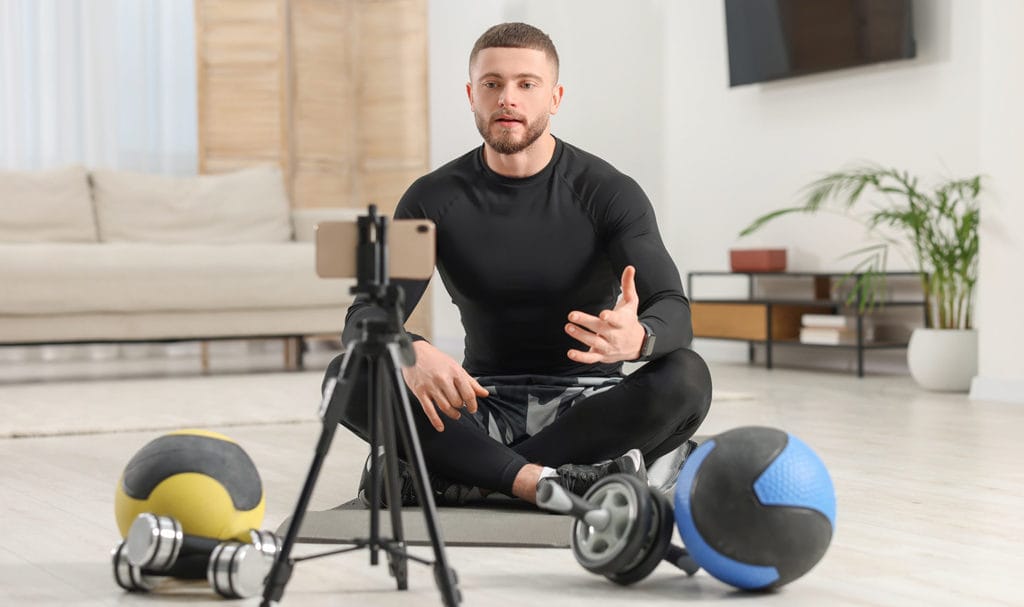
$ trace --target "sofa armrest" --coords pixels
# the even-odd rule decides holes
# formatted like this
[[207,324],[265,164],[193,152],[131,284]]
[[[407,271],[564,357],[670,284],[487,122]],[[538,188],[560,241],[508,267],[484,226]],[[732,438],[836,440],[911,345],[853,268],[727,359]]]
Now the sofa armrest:
[[292,210],[292,220],[294,228],[294,237],[296,241],[311,242],[314,238],[316,224],[323,221],[354,221],[358,216],[367,214],[365,209],[349,208],[303,208]]

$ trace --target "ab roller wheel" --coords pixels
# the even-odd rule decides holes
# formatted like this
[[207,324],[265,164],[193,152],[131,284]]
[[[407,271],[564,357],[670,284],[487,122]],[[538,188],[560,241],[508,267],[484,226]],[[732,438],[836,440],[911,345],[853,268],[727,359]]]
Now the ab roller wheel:
[[572,494],[555,482],[543,481],[538,487],[538,505],[546,509],[571,515],[575,518],[570,535],[570,543],[574,557],[585,569],[622,585],[629,585],[646,578],[662,560],[667,560],[689,574],[695,573],[698,568],[688,557],[684,548],[669,546],[675,521],[671,505],[666,498],[635,477],[623,474],[613,474],[599,481],[582,498]]
[[629,585],[644,579],[653,572],[660,562],[664,559],[671,541],[673,528],[675,520],[671,506],[667,498],[652,489],[650,493],[656,516],[650,527],[651,534],[646,538],[644,546],[637,555],[635,563],[622,570],[605,573],[606,577],[612,581],[622,585]]
[[589,491],[583,499],[610,514],[608,522],[601,525],[594,525],[578,520],[573,526],[570,538],[572,550],[579,563],[587,570],[599,574],[610,574],[626,570],[635,564],[645,545],[650,543],[653,529],[657,526],[659,515],[654,510],[651,500],[644,495],[648,490],[632,477],[606,477]]

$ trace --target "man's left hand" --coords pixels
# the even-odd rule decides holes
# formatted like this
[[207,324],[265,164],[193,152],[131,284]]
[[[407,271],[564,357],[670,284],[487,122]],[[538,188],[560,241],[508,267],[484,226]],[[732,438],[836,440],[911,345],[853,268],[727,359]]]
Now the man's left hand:
[[621,283],[621,296],[614,309],[602,311],[597,317],[580,311],[571,311],[568,317],[569,321],[564,328],[567,334],[590,348],[586,351],[570,349],[566,355],[574,361],[587,364],[629,361],[639,358],[645,332],[638,319],[639,298],[635,286],[635,267],[627,266],[622,274]]

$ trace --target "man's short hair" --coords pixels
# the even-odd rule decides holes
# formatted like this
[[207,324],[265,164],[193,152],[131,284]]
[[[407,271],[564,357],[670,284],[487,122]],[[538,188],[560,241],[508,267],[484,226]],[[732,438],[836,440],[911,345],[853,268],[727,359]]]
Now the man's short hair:
[[511,22],[496,25],[491,27],[480,36],[473,47],[469,60],[470,70],[480,50],[488,48],[524,48],[543,51],[554,64],[556,81],[558,76],[559,66],[559,58],[555,47],[549,36],[534,26],[519,22]]

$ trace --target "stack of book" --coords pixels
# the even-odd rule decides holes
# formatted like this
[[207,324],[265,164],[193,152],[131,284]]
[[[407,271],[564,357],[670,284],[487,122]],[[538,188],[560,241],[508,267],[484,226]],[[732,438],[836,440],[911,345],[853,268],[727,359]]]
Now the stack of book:
[[[801,318],[800,343],[812,344],[841,345],[853,345],[857,343],[857,317],[834,314],[804,314]],[[864,343],[872,342],[874,335],[874,331],[868,319],[864,319]]]

